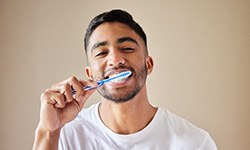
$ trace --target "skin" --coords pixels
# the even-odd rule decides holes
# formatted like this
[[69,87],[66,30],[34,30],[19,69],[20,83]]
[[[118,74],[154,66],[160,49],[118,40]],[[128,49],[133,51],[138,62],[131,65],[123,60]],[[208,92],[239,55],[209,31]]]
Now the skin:
[[[132,70],[132,76],[123,81],[106,84],[97,90],[101,96],[101,103],[99,106],[99,113],[102,120],[105,125],[115,132],[121,134],[129,134],[137,132],[146,127],[152,119],[156,112],[156,109],[149,102],[146,89],[146,76],[152,72],[153,66],[153,59],[145,53],[146,48],[143,40],[131,29],[127,26],[117,22],[112,23],[104,23],[97,27],[90,37],[88,48],[88,54],[89,66],[84,69],[89,80],[85,81],[80,80],[75,77],[72,77],[54,85],[46,90],[41,96],[41,105],[40,120],[36,132],[33,150],[34,149],[58,149],[58,143],[60,130],[66,123],[72,121],[82,109],[87,99],[96,90],[87,91],[83,91],[81,87],[88,85],[96,85],[94,81],[113,75],[125,70]],[[134,92],[136,88],[139,92],[125,101],[121,101],[121,98],[126,98],[130,92]],[[71,93],[71,88],[77,91],[75,97]],[[114,97],[113,99],[107,98],[107,94]]]

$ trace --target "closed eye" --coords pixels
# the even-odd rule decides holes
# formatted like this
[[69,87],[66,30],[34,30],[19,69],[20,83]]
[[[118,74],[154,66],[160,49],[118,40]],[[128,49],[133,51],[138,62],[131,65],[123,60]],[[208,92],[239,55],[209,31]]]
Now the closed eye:
[[129,47],[123,47],[125,48],[121,48],[121,51],[128,52],[132,52],[136,49]]
[[94,56],[97,57],[102,57],[106,55],[107,55],[108,52],[104,51],[100,52],[99,52]]

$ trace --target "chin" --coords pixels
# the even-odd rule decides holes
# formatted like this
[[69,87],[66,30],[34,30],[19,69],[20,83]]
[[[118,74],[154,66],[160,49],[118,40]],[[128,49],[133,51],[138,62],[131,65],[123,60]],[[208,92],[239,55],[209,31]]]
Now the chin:
[[131,100],[140,92],[141,88],[139,85],[138,87],[134,88],[132,89],[134,90],[126,90],[121,88],[119,89],[114,90],[116,91],[102,90],[98,90],[98,91],[102,97],[104,97],[106,99],[116,103],[123,103]]

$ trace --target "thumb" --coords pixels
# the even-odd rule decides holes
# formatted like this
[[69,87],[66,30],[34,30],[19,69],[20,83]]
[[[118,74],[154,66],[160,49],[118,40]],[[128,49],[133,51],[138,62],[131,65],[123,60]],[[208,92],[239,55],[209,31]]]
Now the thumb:
[[[83,108],[84,105],[87,100],[96,90],[96,88],[90,88],[92,89],[83,90],[83,92],[82,92],[77,96],[78,98],[76,99],[81,108]],[[79,81],[83,86],[84,87],[88,86],[92,87],[96,87],[99,85],[95,82],[90,80],[86,81]]]

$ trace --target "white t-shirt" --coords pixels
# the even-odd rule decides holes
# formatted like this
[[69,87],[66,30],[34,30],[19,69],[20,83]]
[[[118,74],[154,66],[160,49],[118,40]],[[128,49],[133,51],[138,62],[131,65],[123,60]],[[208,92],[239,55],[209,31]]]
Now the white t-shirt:
[[101,120],[99,115],[98,110],[99,103],[87,108],[82,110],[77,117],[77,118],[65,125],[62,129],[60,134],[59,147],[60,150],[217,150],[216,146],[214,142],[207,132],[201,129],[196,127],[189,122],[175,115],[168,111],[158,108],[158,109],[152,121],[142,130],[132,134],[124,135],[115,133],[106,126]]

